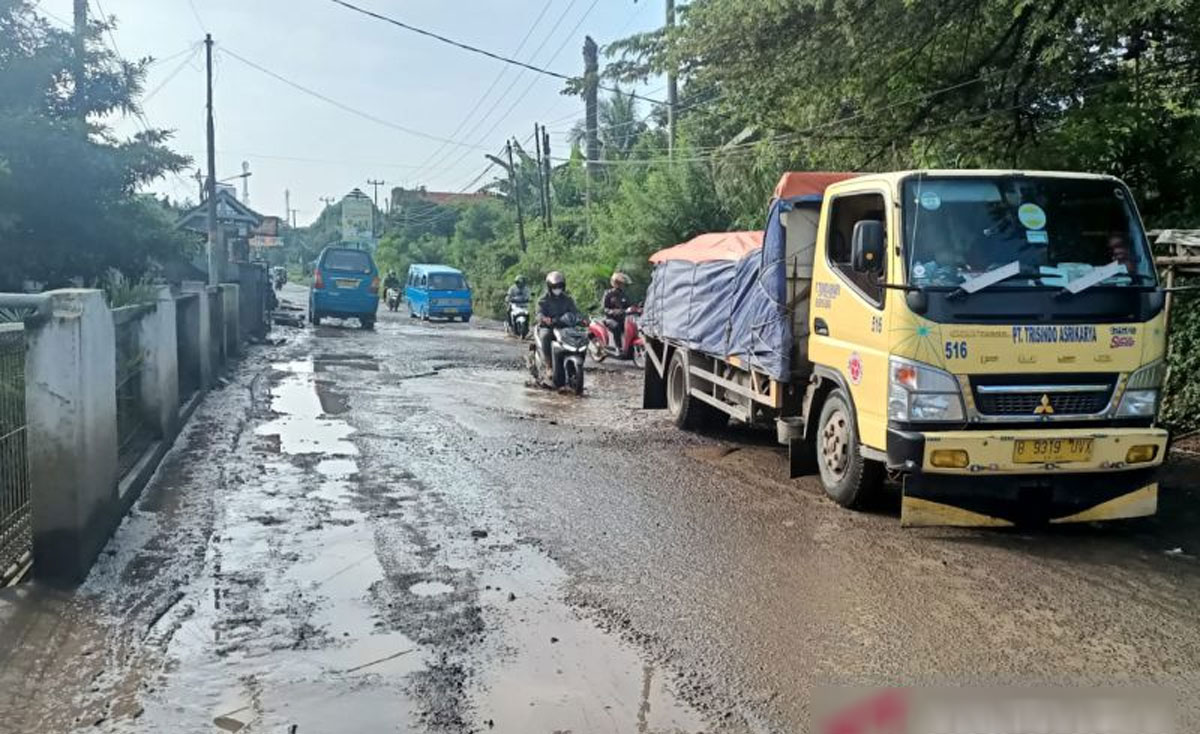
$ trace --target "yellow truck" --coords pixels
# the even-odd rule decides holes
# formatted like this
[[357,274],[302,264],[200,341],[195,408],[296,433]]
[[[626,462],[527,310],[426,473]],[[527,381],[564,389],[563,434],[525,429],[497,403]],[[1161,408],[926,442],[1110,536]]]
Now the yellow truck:
[[773,426],[789,451],[792,476],[816,471],[829,497],[845,507],[868,503],[889,474],[902,482],[902,525],[1000,526],[1104,520],[1151,515],[1158,505],[1155,472],[1166,452],[1168,433],[1155,424],[1165,369],[1164,297],[1133,197],[1120,179],[1082,173],[975,170],[926,170],[878,174],[790,173],[776,187],[764,231],[708,234],[656,254],[641,324],[647,346],[643,407],[667,410],[681,428],[702,430],[732,421]]

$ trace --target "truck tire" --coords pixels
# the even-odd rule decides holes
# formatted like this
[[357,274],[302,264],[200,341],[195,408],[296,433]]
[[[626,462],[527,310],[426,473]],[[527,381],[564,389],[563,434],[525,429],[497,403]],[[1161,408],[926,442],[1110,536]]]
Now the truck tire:
[[826,398],[821,409],[815,443],[816,463],[825,492],[839,505],[849,508],[862,508],[871,502],[878,493],[883,477],[883,465],[862,457],[856,420],[850,401],[841,389],[834,389]]
[[727,416],[719,410],[690,395],[690,376],[685,352],[681,349],[675,351],[668,367],[666,380],[667,408],[675,423],[681,429],[692,431],[712,430],[727,423]]

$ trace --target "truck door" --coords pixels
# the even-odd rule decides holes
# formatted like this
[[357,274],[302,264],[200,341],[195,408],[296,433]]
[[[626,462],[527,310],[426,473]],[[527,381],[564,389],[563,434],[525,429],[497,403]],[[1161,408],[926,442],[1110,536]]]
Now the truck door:
[[887,278],[886,267],[882,275],[855,271],[851,264],[851,244],[855,223],[864,220],[883,221],[890,244],[893,230],[888,194],[881,188],[831,195],[824,208],[814,266],[814,278],[810,316],[809,356],[813,363],[839,373],[853,400],[861,442],[866,446],[886,450],[888,357],[885,317],[887,290],[880,285]]

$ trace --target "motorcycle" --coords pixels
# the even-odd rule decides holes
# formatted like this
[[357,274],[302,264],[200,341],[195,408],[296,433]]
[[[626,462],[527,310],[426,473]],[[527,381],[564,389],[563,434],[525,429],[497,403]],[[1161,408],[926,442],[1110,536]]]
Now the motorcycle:
[[645,358],[645,345],[639,329],[637,319],[643,310],[637,306],[631,306],[626,309],[621,344],[617,345],[606,319],[601,318],[592,320],[589,325],[589,352],[598,363],[609,357],[625,360],[632,360],[636,366],[643,367]]
[[565,314],[551,327],[553,334],[551,343],[552,369],[548,369],[540,345],[536,340],[530,345],[527,365],[535,382],[540,385],[545,385],[545,376],[549,371],[552,376],[550,387],[558,389],[568,387],[577,395],[582,394],[584,387],[584,364],[588,348],[588,332],[586,326],[587,322],[574,314]]
[[509,316],[505,323],[506,333],[513,335],[520,339],[524,340],[529,334],[529,311],[528,304],[524,303],[510,303],[509,308]]
[[390,311],[394,312],[398,310],[401,300],[401,292],[399,288],[395,287],[391,287],[386,290],[385,298],[387,306]]

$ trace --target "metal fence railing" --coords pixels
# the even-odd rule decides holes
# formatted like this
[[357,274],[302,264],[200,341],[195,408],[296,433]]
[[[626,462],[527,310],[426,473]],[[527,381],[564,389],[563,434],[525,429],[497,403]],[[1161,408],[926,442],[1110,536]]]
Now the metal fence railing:
[[142,379],[146,360],[139,336],[141,316],[143,312],[139,309],[119,309],[113,312],[114,318],[116,357],[116,396],[119,476],[124,476],[135,465],[155,439],[154,433],[146,422],[142,394]]
[[32,555],[32,526],[28,471],[25,405],[25,333],[21,323],[0,323],[0,588],[20,578],[29,567]]

